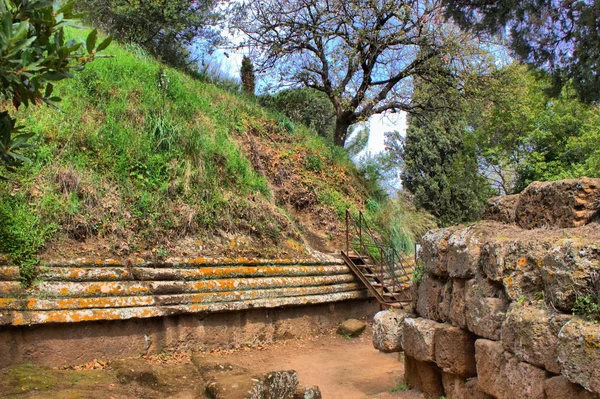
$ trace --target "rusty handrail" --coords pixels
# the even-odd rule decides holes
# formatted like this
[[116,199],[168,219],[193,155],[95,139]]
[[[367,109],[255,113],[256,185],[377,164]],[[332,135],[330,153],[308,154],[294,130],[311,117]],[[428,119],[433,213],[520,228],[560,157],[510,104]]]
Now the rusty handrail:
[[[406,270],[405,266],[406,262],[397,249],[392,246],[384,245],[378,237],[371,230],[366,219],[360,210],[358,214],[358,219],[354,217],[349,210],[346,210],[346,254],[349,254],[351,249],[355,251],[359,256],[368,259],[373,266],[374,271],[382,288],[382,292],[387,292],[395,296],[402,284],[399,278],[406,277],[406,282],[410,282],[410,276]],[[351,232],[358,236],[358,243],[351,246]],[[378,257],[373,255],[372,250],[377,253]],[[391,280],[391,286],[385,283]],[[397,272],[401,272],[401,276],[398,276]]]

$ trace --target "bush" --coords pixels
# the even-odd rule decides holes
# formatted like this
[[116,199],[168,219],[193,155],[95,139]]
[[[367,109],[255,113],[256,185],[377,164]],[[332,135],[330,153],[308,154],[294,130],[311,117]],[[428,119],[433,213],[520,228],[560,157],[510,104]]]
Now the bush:
[[320,136],[332,141],[335,126],[334,111],[333,106],[327,97],[322,93],[312,89],[292,89],[290,90],[284,90],[272,96],[266,95],[259,97],[259,102],[263,105],[279,111],[284,114],[293,121],[314,129]]

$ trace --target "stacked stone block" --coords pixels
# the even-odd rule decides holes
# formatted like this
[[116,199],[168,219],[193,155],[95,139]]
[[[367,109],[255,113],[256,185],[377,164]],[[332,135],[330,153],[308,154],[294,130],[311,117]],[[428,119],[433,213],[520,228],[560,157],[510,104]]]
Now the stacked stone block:
[[575,181],[534,184],[520,196],[492,200],[494,221],[487,221],[469,226],[457,226],[429,231],[422,239],[421,261],[424,272],[422,279],[414,285],[413,313],[403,318],[397,336],[404,354],[406,382],[434,397],[461,398],[490,398],[505,399],[600,398],[600,324],[572,314],[577,297],[597,298],[600,293],[600,226],[597,222],[600,187],[600,179],[583,179],[579,184]]

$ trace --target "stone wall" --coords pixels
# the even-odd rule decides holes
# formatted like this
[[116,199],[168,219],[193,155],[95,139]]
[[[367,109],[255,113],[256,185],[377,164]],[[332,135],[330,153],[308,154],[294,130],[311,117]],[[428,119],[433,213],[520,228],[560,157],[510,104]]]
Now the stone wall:
[[[485,215],[494,219],[471,225],[432,230],[423,237],[421,258],[424,275],[414,288],[413,313],[394,317],[377,315],[374,342],[381,349],[403,350],[407,383],[431,395],[452,398],[494,398],[503,399],[536,398],[600,398],[600,323],[589,321],[600,314],[573,315],[577,300],[587,299],[597,304],[600,291],[600,226],[597,222],[600,194],[600,179],[584,179],[532,184],[521,195],[492,199]],[[385,320],[387,327],[377,326]]]
[[236,311],[253,308],[272,308],[316,304],[369,298],[368,292],[348,267],[340,261],[323,261],[288,259],[201,259],[173,259],[162,262],[146,262],[142,260],[83,259],[52,262],[41,267],[36,283],[29,289],[23,289],[19,282],[19,269],[0,260],[0,325],[16,326],[52,323],[62,323],[156,317],[192,313],[208,313],[226,311]]
[[0,367],[28,361],[56,366],[81,363],[95,359],[106,359],[177,350],[195,350],[199,348],[255,344],[319,333],[334,327],[346,318],[354,318],[372,315],[380,308],[350,269],[339,260],[266,259],[224,258],[172,259],[160,262],[150,262],[142,260],[84,259],[55,261],[41,266],[35,284],[29,288],[23,288],[19,282],[19,269],[0,257]]

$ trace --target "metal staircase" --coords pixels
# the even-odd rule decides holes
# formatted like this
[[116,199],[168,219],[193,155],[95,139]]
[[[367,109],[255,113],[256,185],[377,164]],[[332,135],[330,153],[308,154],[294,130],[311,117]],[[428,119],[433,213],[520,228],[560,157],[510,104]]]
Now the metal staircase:
[[395,248],[383,245],[379,237],[375,235],[369,227],[361,211],[356,219],[347,209],[346,214],[346,251],[341,251],[341,257],[347,265],[356,275],[384,308],[404,308],[411,300],[411,276],[414,269]]

